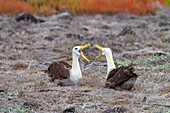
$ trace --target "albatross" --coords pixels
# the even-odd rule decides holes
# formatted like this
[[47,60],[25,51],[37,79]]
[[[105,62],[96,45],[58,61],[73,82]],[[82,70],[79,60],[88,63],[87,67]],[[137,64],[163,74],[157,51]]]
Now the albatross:
[[134,85],[136,80],[138,76],[135,72],[134,74],[135,68],[134,70],[133,65],[117,67],[115,66],[114,61],[112,56],[112,52],[110,48],[103,48],[97,45],[94,46],[103,52],[98,56],[95,58],[97,59],[104,55],[105,55],[107,62],[107,68],[106,81],[105,86],[109,88],[112,88],[118,90],[131,90]]
[[89,46],[91,45],[89,44],[88,44],[84,46],[75,46],[72,50],[72,66],[65,61],[54,61],[49,65],[48,70],[48,76],[52,78],[51,79],[52,82],[58,79],[59,79],[58,85],[71,85],[73,83],[77,83],[81,78],[82,80],[82,74],[79,63],[79,58],[80,56],[86,60],[88,63],[89,61],[84,55],[82,51],[83,50]]

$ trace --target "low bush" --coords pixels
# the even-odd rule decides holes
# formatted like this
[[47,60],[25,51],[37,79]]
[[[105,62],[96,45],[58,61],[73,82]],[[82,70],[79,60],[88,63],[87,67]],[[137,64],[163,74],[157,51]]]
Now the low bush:
[[0,0],[0,14],[4,13],[11,14],[15,14],[13,15],[23,12],[25,12],[33,14],[35,13],[39,15],[46,15],[44,16],[55,14],[64,11],[68,11],[73,14],[85,14],[83,13],[90,14],[99,14],[97,13],[104,14],[109,14],[126,13],[138,15],[141,15],[154,14],[159,8],[154,5],[155,2],[158,1],[163,5],[165,5],[165,2],[169,4],[169,1],[167,0],[163,1],[165,0]]
[[153,5],[156,1],[158,1],[162,4],[165,5],[164,2],[164,0],[118,0],[120,1],[116,0],[63,0],[59,2],[59,10],[63,11],[68,10],[70,12],[77,14],[85,14],[83,13],[91,14],[102,13],[109,14],[126,13],[134,14],[139,15],[146,15],[150,13],[155,13],[158,9],[159,8]]
[[22,12],[26,12],[32,14],[36,13],[35,12],[34,6],[33,8],[30,4],[20,1],[14,0],[0,0],[0,14],[10,14],[15,15]]

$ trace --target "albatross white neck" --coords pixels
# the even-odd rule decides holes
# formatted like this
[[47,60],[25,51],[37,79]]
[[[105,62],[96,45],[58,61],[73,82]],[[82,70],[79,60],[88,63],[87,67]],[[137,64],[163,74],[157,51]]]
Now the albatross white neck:
[[77,56],[73,51],[72,56],[72,69],[70,71],[70,80],[73,81],[77,81],[82,78],[82,74],[79,63],[79,56]]
[[116,67],[114,63],[111,50],[107,51],[106,50],[105,54],[107,62],[107,71],[106,80],[108,76],[108,74],[109,74],[111,70],[115,69]]

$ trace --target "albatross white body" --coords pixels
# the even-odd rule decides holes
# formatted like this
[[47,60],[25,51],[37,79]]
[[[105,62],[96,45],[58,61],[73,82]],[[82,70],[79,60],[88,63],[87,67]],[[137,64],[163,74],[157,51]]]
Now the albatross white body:
[[75,46],[72,51],[72,67],[70,71],[69,69],[70,78],[69,79],[74,82],[78,82],[79,79],[82,79],[82,74],[79,63],[79,58],[80,56],[85,59],[85,60],[89,62],[89,61],[84,55],[82,51],[84,49],[88,47],[89,46],[91,45],[89,44],[88,44],[84,46]]
[[112,56],[112,52],[110,48],[103,48],[103,50],[104,50],[102,54],[106,56],[107,64],[107,71],[106,80],[108,78],[108,74],[109,74],[111,70],[115,69],[116,67],[113,60]]
[[77,55],[73,52],[72,55],[72,59],[73,57],[72,62],[72,67],[70,71],[69,70],[70,76],[70,80],[74,82],[76,82],[80,79],[82,79],[82,74],[79,63],[79,56]]

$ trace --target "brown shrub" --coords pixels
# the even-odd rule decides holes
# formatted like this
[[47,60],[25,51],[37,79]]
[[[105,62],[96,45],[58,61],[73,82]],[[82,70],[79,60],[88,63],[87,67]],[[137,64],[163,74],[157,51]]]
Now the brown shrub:
[[0,0],[0,14],[8,14],[15,15],[19,13],[26,12],[27,13],[34,14],[35,12],[34,8],[27,3],[21,1],[13,0]]

